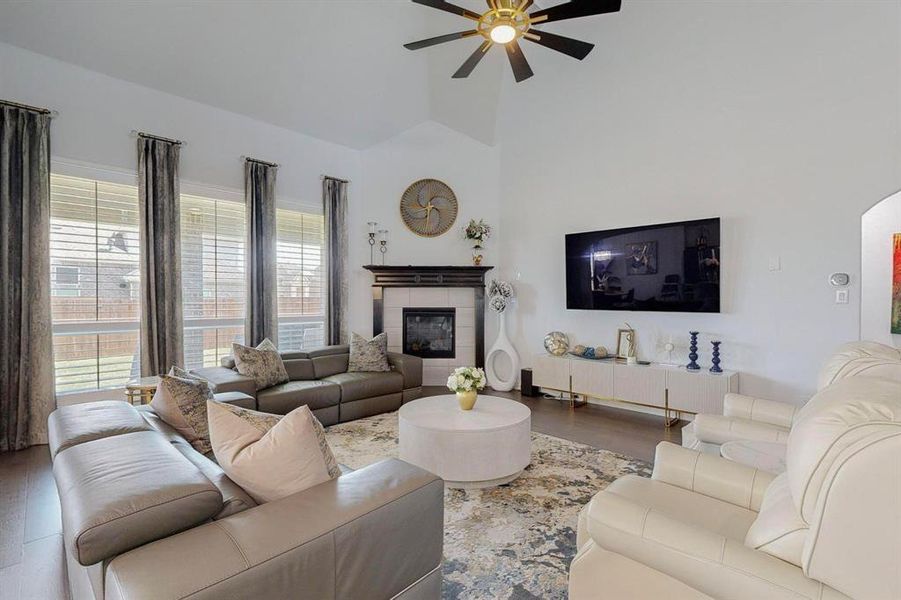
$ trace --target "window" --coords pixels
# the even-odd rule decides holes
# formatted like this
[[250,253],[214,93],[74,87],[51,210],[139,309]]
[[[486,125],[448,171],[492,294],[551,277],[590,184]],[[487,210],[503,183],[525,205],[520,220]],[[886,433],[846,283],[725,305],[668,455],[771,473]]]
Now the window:
[[281,350],[300,350],[324,346],[325,285],[324,219],[322,214],[283,209],[277,209],[277,233],[278,335],[278,345]]
[[139,372],[139,284],[138,196],[137,187],[53,174],[51,178],[51,229],[50,238],[52,323],[57,394],[120,387]]
[[183,304],[185,323],[184,356],[187,369],[218,365],[221,358],[231,354],[232,342],[244,343],[244,330],[246,285],[245,278],[245,210],[243,200],[233,200],[181,194],[181,239]]

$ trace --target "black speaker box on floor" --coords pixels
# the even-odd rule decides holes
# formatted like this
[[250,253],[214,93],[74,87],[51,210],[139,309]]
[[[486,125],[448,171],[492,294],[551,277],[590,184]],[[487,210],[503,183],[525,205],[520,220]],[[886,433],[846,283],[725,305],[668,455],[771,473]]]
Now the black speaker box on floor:
[[530,397],[538,395],[538,389],[533,386],[532,381],[532,369],[528,368],[521,369],[521,395]]

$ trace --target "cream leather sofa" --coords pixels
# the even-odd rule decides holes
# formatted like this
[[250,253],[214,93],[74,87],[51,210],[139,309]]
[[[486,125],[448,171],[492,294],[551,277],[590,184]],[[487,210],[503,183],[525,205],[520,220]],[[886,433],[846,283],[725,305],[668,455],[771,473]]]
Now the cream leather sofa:
[[396,459],[382,461],[276,501],[259,505],[212,460],[199,453],[148,406],[136,408],[122,401],[105,401],[59,408],[50,416],[49,427],[53,471],[60,497],[70,596],[71,600],[279,599],[292,598],[315,600],[368,598],[422,600],[440,597],[443,536],[443,481],[435,475]]
[[[785,444],[793,424],[803,406],[731,393],[725,396],[723,415],[700,414],[682,429],[682,446],[719,455],[722,443],[745,440]],[[901,381],[901,350],[877,342],[861,341],[844,344],[825,362],[818,376],[817,389],[820,390],[840,380],[851,377],[880,377]]]
[[579,551],[570,568],[570,599],[632,599],[833,600],[851,598],[859,600],[895,600],[901,597],[901,382],[877,378],[848,378],[825,388],[811,399],[789,433],[786,473],[776,476],[709,454],[666,443],[659,444],[652,479],[624,476],[596,495],[580,514],[577,540]]

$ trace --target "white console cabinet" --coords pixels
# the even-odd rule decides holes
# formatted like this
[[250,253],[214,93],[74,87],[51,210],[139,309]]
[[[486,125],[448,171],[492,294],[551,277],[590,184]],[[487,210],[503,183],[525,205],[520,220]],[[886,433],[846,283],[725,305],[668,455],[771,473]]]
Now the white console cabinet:
[[537,358],[533,370],[533,384],[541,388],[563,392],[573,396],[619,401],[664,410],[669,425],[671,412],[703,413],[722,414],[723,400],[726,393],[738,391],[739,373],[731,371],[715,374],[706,369],[691,372],[683,367],[675,367],[658,364],[642,365],[628,365],[610,360],[590,360],[569,355],[565,356],[542,355]]

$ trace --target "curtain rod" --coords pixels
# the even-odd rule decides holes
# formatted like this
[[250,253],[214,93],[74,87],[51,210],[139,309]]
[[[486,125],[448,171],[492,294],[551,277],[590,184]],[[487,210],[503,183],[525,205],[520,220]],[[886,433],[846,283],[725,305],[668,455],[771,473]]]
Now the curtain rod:
[[183,146],[187,146],[187,142],[182,140],[174,139],[151,134],[143,132],[136,130],[131,130],[131,136],[138,138],[145,138],[158,140],[176,144]]
[[321,180],[330,179],[341,182],[349,184],[351,183],[351,180],[344,179],[328,175],[322,174],[321,173],[320,178]]
[[58,111],[47,109],[48,108],[37,107],[7,100],[0,100],[0,104],[31,111],[41,114],[47,114],[52,117],[56,117],[59,115]]
[[258,159],[246,156],[241,156],[241,159],[248,162],[253,162],[261,164],[272,167],[276,168],[280,167],[278,163],[271,162]]

